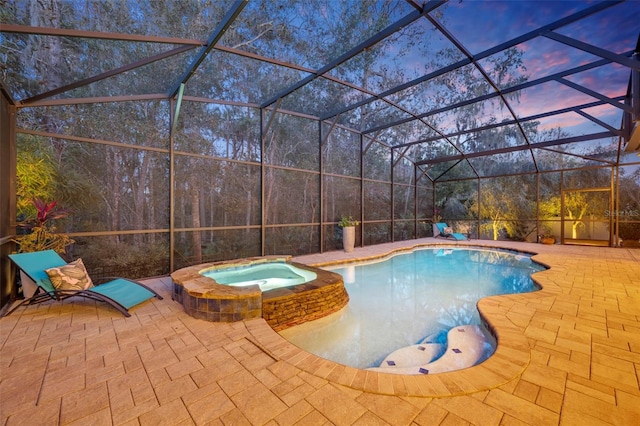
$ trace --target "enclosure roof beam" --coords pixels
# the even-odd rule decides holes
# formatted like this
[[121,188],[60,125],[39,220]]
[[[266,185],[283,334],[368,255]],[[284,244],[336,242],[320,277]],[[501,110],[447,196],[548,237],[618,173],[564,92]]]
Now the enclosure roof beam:
[[195,47],[187,45],[188,46],[181,46],[170,50],[129,64],[70,84],[25,99],[20,103],[25,106],[31,105],[40,100],[49,98],[62,93],[97,82],[134,69],[146,65],[150,64],[187,51],[192,49]]
[[[609,59],[602,59],[597,61],[547,76],[534,80],[516,85],[502,90],[502,94],[508,94],[541,84],[547,82],[556,80],[562,77],[575,74],[611,63]],[[444,112],[490,99],[498,96],[497,92],[480,96],[440,108],[434,109],[428,112],[416,116],[421,119]],[[411,119],[405,118],[397,121],[362,131],[365,134],[391,127],[411,121]],[[466,62],[471,63],[468,59]]]
[[571,152],[562,151],[555,149],[552,147],[548,147],[544,148],[539,148],[542,150],[559,154],[567,156],[570,156],[587,160],[601,162],[610,165],[616,165],[617,161],[610,160],[594,157],[596,156],[588,156],[575,153]]
[[460,68],[471,63],[470,59],[466,58],[444,67],[418,78],[403,84],[398,85],[391,89],[385,91],[366,99],[357,102],[337,110],[332,111],[322,116],[321,119],[328,119],[335,115],[344,113],[370,103],[376,100],[383,99],[396,93],[414,86],[420,83],[436,78],[449,72]]
[[59,36],[112,40],[158,43],[176,44],[183,45],[202,46],[207,43],[204,41],[191,39],[133,34],[127,34],[79,30],[59,28],[38,27],[9,24],[0,24],[0,32],[17,33],[38,35]]
[[388,148],[392,148],[391,146],[377,140],[381,132],[377,132],[373,137],[365,136],[369,139],[370,139],[368,143],[364,144],[363,155],[367,153],[371,146],[375,143],[379,143],[384,146]]
[[416,184],[422,177],[426,177],[432,184],[434,181],[428,174],[429,167],[423,168],[422,166],[414,164],[419,172],[419,176],[416,177]]
[[1,78],[0,80],[0,93],[6,98],[10,105],[16,105],[16,103],[8,89],[6,87],[3,80]]
[[[614,1],[606,1],[598,3],[590,7],[522,35],[513,39],[507,41],[473,56],[474,60],[477,61],[540,36],[546,33],[565,26],[620,3],[625,0],[616,0]],[[415,79],[406,83],[380,93],[376,96],[327,114],[320,118],[327,119],[338,113],[342,113],[366,104],[378,99],[391,95],[436,77],[446,72],[454,70],[470,63],[470,59],[465,59],[437,71]]]
[[[263,56],[255,53],[243,51],[239,49],[225,46],[218,45],[214,47],[214,50],[236,55],[287,68],[312,74],[316,71],[313,69],[295,64]],[[325,74],[323,77],[329,80],[339,84],[364,93],[370,96],[377,96],[374,92],[358,86],[352,83],[340,79],[334,76]],[[391,102],[387,101],[388,102],[393,105]]]
[[422,8],[422,3],[420,3],[416,0],[405,0],[406,2],[417,10],[420,11]]
[[27,105],[18,105],[18,107],[32,107],[74,105],[86,104],[107,103],[137,101],[160,100],[166,100],[167,98],[166,93],[157,93],[155,94],[133,95],[107,96],[78,98],[71,98],[53,99],[31,102]]
[[406,158],[409,162],[414,163],[411,159],[406,156],[407,150],[408,152],[411,147],[406,147],[402,152],[398,152],[400,151],[394,147],[392,147],[392,152],[396,152],[397,153],[397,157],[395,161],[394,162],[392,157],[392,167],[394,167],[404,158]]
[[542,35],[546,37],[575,48],[600,57],[605,58],[637,71],[640,71],[640,62],[634,60],[627,57],[580,41],[564,35],[554,32],[550,32]]
[[320,143],[321,146],[325,146],[332,132],[336,126],[340,116],[336,116],[333,121],[332,121],[328,130],[325,135],[322,139]]
[[20,129],[20,133],[42,137],[66,140],[78,142],[98,144],[122,148],[134,148],[138,150],[162,153],[169,153],[169,149],[165,148],[160,148],[151,146],[135,145],[119,142],[115,142],[108,140],[99,139],[62,134],[36,130],[24,129]]
[[207,41],[206,45],[202,49],[198,56],[189,67],[179,81],[171,91],[169,97],[171,98],[175,97],[180,89],[180,84],[186,84],[215,45],[220,39],[242,11],[248,2],[248,0],[237,0],[229,10]]
[[[262,130],[263,135],[262,140],[263,144],[267,139],[267,135],[272,124],[276,114],[279,108],[281,100],[278,100],[276,104],[271,110],[266,122]],[[265,107],[264,111],[269,111]]]
[[[580,112],[584,109],[603,105],[607,102],[601,101],[594,101],[594,102],[547,112],[525,117],[519,119],[520,123],[539,119],[570,112],[582,113]],[[447,137],[453,137],[462,135],[509,125],[515,124],[515,120],[508,120],[479,127],[446,134]],[[412,145],[426,143],[442,139],[441,137],[437,136],[427,138],[402,144],[395,145],[395,147],[399,147],[407,145]],[[610,126],[606,126],[606,128],[617,133],[620,130],[613,130]],[[620,96],[613,99],[620,100],[624,99],[624,96]]]
[[[503,93],[498,86],[478,61],[476,61],[470,51],[439,22],[434,18],[428,15],[427,14],[427,19],[450,41],[466,56],[489,84],[505,106],[513,118],[523,138],[527,144],[530,144],[529,138],[522,127],[515,112]],[[537,172],[538,166],[535,158],[532,153],[532,161]],[[447,139],[448,142],[455,146],[452,142]]]
[[490,155],[521,151],[526,150],[560,145],[565,144],[600,139],[614,136],[616,135],[612,132],[607,131],[598,133],[572,137],[543,142],[533,143],[529,145],[520,145],[516,146],[478,152],[444,157],[428,160],[416,162],[417,165],[428,164],[434,164],[471,158],[475,158]]
[[558,82],[581,92],[625,111],[626,112],[631,113],[632,109],[630,105],[625,105],[627,104],[617,102],[606,96],[587,88],[583,86],[562,78],[557,79]]
[[416,11],[409,14],[377,33],[373,36],[351,49],[321,68],[311,75],[295,83],[269,99],[260,106],[265,108],[273,103],[278,99],[286,96],[326,73],[357,55],[363,51],[371,47],[408,25],[415,21],[428,12],[435,9],[445,3],[445,0],[432,0],[423,7],[422,11]]
[[175,135],[178,125],[181,107],[182,105],[184,90],[185,85],[181,83],[177,96],[177,100],[176,98],[174,113],[172,118],[172,122],[170,134],[171,136]]
[[611,126],[607,123],[579,109],[578,108],[575,112],[586,118],[594,123],[607,129],[615,134],[620,137],[624,136],[622,131]]
[[[462,160],[461,159],[457,161],[449,167],[443,172],[439,175],[432,180],[434,181],[438,181],[441,177],[445,175],[451,170],[459,164]],[[478,173],[474,170],[475,175],[476,173],[476,178],[480,177],[479,176]]]
[[[252,53],[229,47],[223,46],[215,46],[214,50],[220,51],[264,62],[312,74],[315,72],[314,70],[301,66]],[[325,74],[323,78],[334,82],[370,96],[377,96],[373,91],[358,86],[354,84],[340,79],[334,76]],[[398,104],[387,99],[380,99],[395,108],[419,120],[425,125],[437,132],[439,131],[429,124],[419,119],[415,114]],[[328,120],[335,116],[334,114],[326,119]],[[322,120],[320,117],[314,117],[312,118]],[[358,129],[353,131],[355,131],[359,133]]]

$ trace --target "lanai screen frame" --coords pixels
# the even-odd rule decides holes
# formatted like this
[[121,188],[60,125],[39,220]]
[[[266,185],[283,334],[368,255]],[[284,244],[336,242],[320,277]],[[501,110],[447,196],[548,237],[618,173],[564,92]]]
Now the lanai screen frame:
[[[489,97],[501,97],[508,107],[504,94],[550,81],[556,81],[595,97],[598,101],[569,109],[606,128],[606,132],[537,143],[528,142],[525,146],[498,149],[416,162],[404,156],[404,151],[414,145],[429,143],[429,139],[388,147],[391,169],[389,178],[391,203],[388,220],[391,224],[390,241],[395,241],[395,224],[413,222],[413,239],[421,234],[417,231],[424,219],[420,214],[417,200],[418,186],[419,177],[426,176],[435,192],[440,177],[430,178],[424,172],[425,168],[437,163],[452,161],[464,161],[477,156],[487,156],[520,150],[551,147],[557,145],[613,137],[619,137],[619,149],[629,140],[640,111],[637,78],[640,68],[638,60],[628,58],[635,53],[615,54],[554,32],[553,30],[613,6],[620,2],[601,2],[563,19],[510,40],[474,56],[428,13],[446,2],[433,1],[423,5],[408,0],[415,12],[392,24],[321,68],[313,70],[215,44],[247,5],[247,1],[236,1],[206,41],[161,37],[108,34],[90,31],[57,29],[3,24],[0,28],[1,32],[104,39],[158,42],[181,45],[166,53],[135,62],[121,68],[18,101],[9,98],[10,108],[16,111],[23,108],[62,105],[77,102],[91,103],[159,100],[170,101],[170,133],[169,150],[158,150],[169,155],[171,171],[175,166],[174,139],[183,102],[188,101],[220,103],[214,100],[199,99],[184,95],[184,88],[200,64],[213,49],[308,72],[309,76],[259,104],[232,102],[226,104],[259,109],[261,118],[260,139],[264,154],[264,138],[270,128],[273,115],[279,112],[318,120],[318,155],[322,160],[322,148],[334,128],[344,128],[359,135],[360,147],[357,153],[361,166],[360,179],[360,218],[365,220],[360,230],[359,243],[365,244],[365,227],[385,220],[367,220],[364,208],[364,184],[372,180],[364,178],[364,156],[369,142],[367,138],[386,128],[399,125],[408,120],[423,120],[429,116],[487,99],[488,96],[475,97],[460,104],[451,105],[419,115],[409,113],[412,117],[362,131],[347,128],[338,122],[337,117],[355,108],[380,99],[391,104],[387,97],[399,91],[429,80],[458,67],[473,65],[486,77],[495,90]],[[466,57],[462,61],[381,93],[368,92],[369,98],[344,108],[316,117],[280,109],[280,101],[297,89],[318,78],[327,78],[348,87],[356,87],[327,74],[333,69],[417,19],[427,19],[441,31]],[[502,90],[489,78],[478,61],[493,54],[532,38],[541,36],[547,37],[602,58],[595,62]],[[48,100],[53,96],[136,68],[193,49],[201,50],[175,86],[168,93],[149,95],[108,97],[87,99]],[[632,70],[636,83],[630,85],[626,96],[610,98],[566,80],[568,75],[611,62],[619,63]],[[394,178],[394,166],[403,158],[414,163],[414,193],[414,219],[396,219],[394,212],[394,192],[397,187]],[[286,226],[317,226],[319,230],[319,252],[326,251],[325,235],[335,223],[321,214],[318,221],[284,225],[267,224],[263,217],[259,226],[225,227],[224,229],[260,229],[260,253],[265,255],[265,236],[268,229]],[[626,111],[620,131],[584,113],[582,109],[605,104],[609,104]],[[176,232],[198,232],[190,229],[180,229],[175,226],[174,174],[170,172],[170,224],[168,229],[136,230],[130,233],[144,232],[170,233],[170,270],[174,269],[174,239]],[[511,111],[513,117],[512,123],[522,131],[522,122],[563,113],[567,111],[563,109],[520,119]],[[324,210],[323,190],[325,173],[321,159],[318,166],[319,203]],[[90,232],[72,234],[73,236],[123,235],[127,231]],[[267,166],[261,157],[261,212],[264,213],[264,171]],[[51,134],[41,135],[74,140],[69,136]],[[435,139],[450,138],[452,134],[439,134]],[[609,167],[619,168],[620,149],[617,162]],[[479,182],[484,178],[477,173],[475,179]],[[474,128],[467,132],[476,132],[484,128]],[[20,133],[37,133],[21,130],[15,130]],[[200,231],[218,229],[203,227]],[[536,164],[536,176],[541,173]],[[365,89],[358,87],[357,90],[367,93]],[[327,133],[322,130],[327,127],[331,130]],[[15,133],[9,137],[15,140]]]

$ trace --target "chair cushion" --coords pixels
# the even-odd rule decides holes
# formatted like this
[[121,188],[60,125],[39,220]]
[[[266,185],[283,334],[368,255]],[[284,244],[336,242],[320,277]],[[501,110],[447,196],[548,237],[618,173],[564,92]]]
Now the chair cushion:
[[453,234],[453,229],[450,227],[445,227],[444,230],[444,234]]
[[81,259],[76,260],[63,266],[48,269],[45,271],[54,287],[59,290],[85,290],[94,286]]

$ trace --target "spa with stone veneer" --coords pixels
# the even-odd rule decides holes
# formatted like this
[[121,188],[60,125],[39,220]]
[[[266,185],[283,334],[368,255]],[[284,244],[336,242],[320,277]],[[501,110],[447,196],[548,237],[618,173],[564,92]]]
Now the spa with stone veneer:
[[[215,322],[231,322],[263,317],[274,330],[279,331],[298,324],[317,319],[338,311],[347,305],[349,298],[341,275],[290,261],[291,256],[267,256],[202,264],[183,268],[171,274],[173,282],[173,299],[182,304],[186,312],[193,317]],[[213,271],[225,271],[242,270],[260,265],[279,267],[285,265],[314,273],[302,273],[308,277],[315,275],[315,279],[299,284],[262,291],[256,280],[249,282],[229,285],[218,283],[215,279],[205,276]]]

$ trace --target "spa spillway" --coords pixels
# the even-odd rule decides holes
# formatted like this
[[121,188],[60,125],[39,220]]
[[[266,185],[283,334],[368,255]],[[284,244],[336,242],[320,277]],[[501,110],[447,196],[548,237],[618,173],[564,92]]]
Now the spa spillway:
[[322,317],[338,311],[347,305],[349,299],[341,275],[305,265],[290,262],[291,256],[267,256],[197,265],[181,269],[171,274],[173,282],[173,299],[182,304],[187,313],[196,318],[217,322],[230,322],[262,317],[277,331]]

